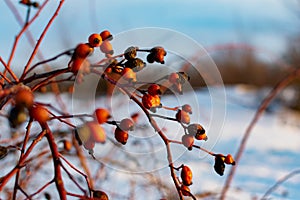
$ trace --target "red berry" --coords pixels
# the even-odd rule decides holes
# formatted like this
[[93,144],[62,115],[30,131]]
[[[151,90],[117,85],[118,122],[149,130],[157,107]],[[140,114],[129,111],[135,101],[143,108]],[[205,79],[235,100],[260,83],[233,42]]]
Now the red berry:
[[99,124],[102,124],[108,121],[108,120],[111,116],[110,117],[110,113],[107,109],[101,108],[97,108],[95,111],[94,115],[97,120]]
[[100,34],[94,33],[95,34],[91,34],[88,39],[89,43],[91,47],[99,47],[102,43],[102,36],[101,38]]
[[127,143],[128,137],[128,133],[127,131],[123,131],[123,130],[117,127],[115,130],[115,139],[120,143],[124,145]]
[[30,115],[33,119],[37,121],[41,124],[46,123],[50,118],[48,110],[44,107],[40,105],[35,106],[31,107],[29,111]]
[[194,137],[191,135],[183,135],[182,138],[182,143],[186,148],[187,146],[188,150],[192,150],[192,147],[194,143]]
[[90,64],[88,60],[84,58],[83,58],[78,57],[71,61],[71,62],[69,66],[70,67],[70,71],[74,73],[75,74],[76,74],[80,71],[82,71],[84,73],[89,73],[90,69]]
[[192,173],[191,169],[187,166],[183,166],[181,171],[181,175],[182,183],[187,186],[191,185],[192,183]]
[[225,158],[224,162],[227,164],[235,165],[235,162],[231,154],[228,154]]
[[109,31],[107,30],[105,30],[101,32],[100,35],[103,41],[108,40],[112,40],[113,38],[113,37]]
[[148,93],[153,96],[157,95],[161,95],[161,93],[160,86],[156,84],[153,84],[149,86],[148,89]]
[[146,95],[143,95],[142,100],[142,104],[143,102],[144,107],[148,109],[158,107],[160,106],[160,97],[157,95],[153,96],[148,94],[144,94]]
[[94,199],[97,200],[109,200],[109,199],[106,193],[102,191],[94,191],[93,194]]
[[70,151],[72,147],[72,143],[68,140],[64,140],[63,142],[64,148],[66,151]]
[[77,46],[75,49],[74,55],[73,57],[85,58],[90,55],[93,52],[93,48],[88,44],[84,44],[82,43],[78,45]]
[[185,196],[192,196],[190,195],[190,191],[189,187],[183,184],[182,183],[180,190],[181,188],[181,191],[184,197]]

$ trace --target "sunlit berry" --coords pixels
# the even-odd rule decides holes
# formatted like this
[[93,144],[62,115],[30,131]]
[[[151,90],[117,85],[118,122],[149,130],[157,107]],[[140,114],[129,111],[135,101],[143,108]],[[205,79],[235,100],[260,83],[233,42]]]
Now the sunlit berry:
[[181,175],[182,183],[187,186],[191,185],[192,183],[192,173],[191,169],[187,166],[183,166],[181,170]]
[[235,161],[231,154],[228,154],[225,158],[224,162],[227,164],[235,165]]
[[31,117],[35,120],[41,124],[43,124],[47,122],[50,118],[48,110],[43,106],[41,105],[38,105],[31,107],[29,111]]
[[29,108],[33,105],[34,101],[34,96],[31,90],[27,89],[21,89],[18,91],[17,92],[15,96],[15,102],[17,106],[23,106],[27,108]]
[[132,47],[134,46],[127,48],[124,53],[124,55],[125,59],[130,60],[134,59],[136,57],[137,53],[137,47]]
[[102,191],[97,190],[93,191],[93,196],[95,200],[109,200],[108,195],[104,192]]
[[121,74],[124,79],[129,81],[132,82],[136,82],[136,73],[130,68],[125,68],[123,69]]
[[126,144],[129,136],[127,131],[125,131],[117,127],[115,130],[114,135],[115,135],[115,139],[120,143],[124,145]]
[[97,108],[94,113],[94,115],[97,120],[99,124],[102,124],[108,121],[108,120],[111,116],[109,111],[107,109],[101,108]]
[[153,96],[157,95],[161,95],[161,93],[160,86],[157,84],[151,84],[148,88],[148,93]]
[[72,57],[87,58],[93,51],[93,49],[89,44],[85,43],[86,44],[82,43],[78,45],[77,45],[76,49],[75,47],[74,56]]
[[108,40],[112,40],[113,38],[112,34],[109,32],[111,31],[105,30],[101,32],[100,35],[103,41]]
[[182,110],[178,110],[175,117],[176,117],[177,121],[185,124],[189,124],[190,122],[190,117],[189,113],[186,112]]
[[24,107],[22,106],[14,106],[16,107],[12,107],[9,112],[8,118],[10,125],[12,128],[16,128],[26,121],[28,115]]
[[133,131],[134,129],[134,123],[131,119],[127,118],[123,119],[122,119],[119,125],[120,129],[122,129],[124,131]]
[[191,135],[183,135],[182,138],[182,143],[186,148],[187,146],[188,150],[192,150],[192,149],[194,142],[194,137]]
[[100,34],[94,33],[95,34],[91,34],[88,39],[88,41],[91,47],[99,47],[102,43],[102,36],[101,38]]
[[114,54],[114,52],[113,48],[111,44],[108,40],[105,40],[105,42],[104,40],[100,46],[101,53],[102,52],[106,54],[110,54],[110,55]]
[[183,196],[191,196],[189,187],[183,184],[182,184],[180,188],[181,191]]
[[188,104],[186,104],[182,106],[182,110],[190,114],[192,114],[192,107]]
[[149,94],[144,94],[142,98],[142,103],[144,107],[148,109],[158,107],[162,104],[160,104],[160,99],[159,95],[155,95],[153,96]]
[[69,151],[72,149],[72,144],[69,140],[65,140],[63,141],[64,149],[64,150]]

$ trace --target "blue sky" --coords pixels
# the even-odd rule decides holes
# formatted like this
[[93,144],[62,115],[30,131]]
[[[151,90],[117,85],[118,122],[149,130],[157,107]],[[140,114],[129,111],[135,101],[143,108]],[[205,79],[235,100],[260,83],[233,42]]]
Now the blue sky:
[[[115,34],[134,28],[153,27],[169,28],[187,35],[195,40],[205,47],[226,43],[235,43],[246,42],[260,48],[263,48],[276,54],[283,52],[286,39],[297,32],[300,22],[296,15],[296,1],[272,0],[244,0],[246,1],[234,0],[202,1],[192,0],[188,1],[170,0],[163,1],[153,0],[137,1],[139,0],[119,1],[108,1],[91,0],[87,1],[77,0],[66,0],[65,4],[61,12],[46,36],[46,40],[41,44],[41,50],[47,57],[63,50],[74,47],[78,42],[85,42],[89,34],[93,32],[99,32],[104,29],[108,29]],[[0,32],[0,40],[1,44],[0,55],[6,59],[13,42],[14,37],[20,28],[11,12],[8,8],[4,1],[0,1],[0,14],[1,12],[0,25],[3,27]],[[52,0],[47,6],[45,11],[30,29],[37,40],[46,22],[46,20],[50,18],[59,1]],[[23,36],[20,46],[18,50],[19,60],[16,60],[16,64],[21,64],[22,60],[27,58],[30,51],[23,51],[30,47]],[[17,0],[12,2],[20,12],[21,16],[25,17],[26,11],[25,6],[19,5]]]

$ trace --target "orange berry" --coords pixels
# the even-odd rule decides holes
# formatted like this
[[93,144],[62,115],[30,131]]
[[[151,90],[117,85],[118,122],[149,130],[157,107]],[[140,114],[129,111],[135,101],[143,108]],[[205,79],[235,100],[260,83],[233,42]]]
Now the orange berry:
[[185,124],[189,124],[190,122],[190,118],[189,113],[186,112],[182,110],[178,110],[177,114],[176,112],[176,117],[177,121],[178,121]]
[[190,191],[189,187],[183,184],[182,183],[180,190],[181,188],[181,191],[184,197],[185,196],[192,196],[190,195]]
[[129,136],[128,137],[128,133],[127,131],[123,131],[123,130],[117,127],[115,130],[115,139],[120,143],[124,145],[126,144]]
[[102,43],[102,36],[101,38],[100,34],[94,33],[95,34],[91,34],[88,39],[89,43],[91,47],[99,47]]
[[34,101],[34,96],[31,90],[27,89],[22,89],[18,91],[15,96],[15,101],[17,106],[22,106],[23,108],[23,106],[27,108],[29,108],[33,105]]
[[108,196],[105,192],[101,191],[94,191],[93,194],[94,199],[97,200],[109,200]]
[[70,151],[72,147],[72,143],[68,140],[64,140],[63,142],[64,148],[66,151]]
[[148,94],[144,94],[146,95],[143,95],[142,99],[142,103],[144,106],[144,107],[148,109],[158,107],[160,106],[160,97],[157,95],[153,96]]
[[29,111],[30,115],[33,119],[37,121],[41,124],[46,123],[50,118],[48,110],[44,107],[40,105],[35,106],[31,107]]
[[148,89],[148,93],[153,96],[157,95],[161,95],[161,93],[160,86],[156,84],[153,84],[149,86]]
[[101,32],[100,35],[103,41],[108,40],[112,40],[113,38],[113,37],[109,31],[107,30],[105,30]]
[[133,131],[134,127],[134,124],[132,120],[128,118],[124,118],[126,119],[122,119],[119,126],[121,130],[122,129],[124,131]]
[[88,122],[85,124],[90,130],[90,138],[91,138],[97,143],[105,143],[106,139],[106,134],[104,128],[99,124],[96,122],[94,121],[90,121],[92,122]]
[[111,55],[115,53],[114,52],[113,48],[111,44],[108,40],[105,40],[105,42],[104,40],[100,46],[101,53],[102,51],[103,53]]
[[126,80],[133,82],[136,82],[136,73],[130,68],[125,68],[121,71],[123,72],[121,73],[123,78]]
[[97,108],[95,111],[94,115],[97,120],[99,124],[102,124],[108,121],[108,120],[111,116],[109,111],[107,109],[101,108]]
[[187,146],[188,150],[192,150],[192,147],[194,143],[194,137],[191,135],[183,135],[182,138],[182,143],[186,148]]
[[181,171],[181,175],[182,183],[187,186],[191,185],[192,183],[192,173],[191,169],[187,166],[183,166]]
[[192,114],[192,107],[188,104],[186,104],[182,106],[182,110],[190,114]]
[[74,57],[85,58],[90,55],[93,51],[93,48],[88,44],[80,43],[82,44],[77,45],[76,49],[75,47]]
[[224,162],[227,164],[235,165],[235,162],[231,154],[228,154],[225,158]]
[[152,59],[153,57],[154,61],[158,62],[162,64],[164,64],[164,58],[167,54],[167,52],[163,49],[165,48],[161,47],[157,46],[158,47],[155,47],[150,50],[150,54],[154,55],[153,56]]
[[84,58],[82,58],[78,57],[74,59],[70,64],[70,71],[74,73],[75,74],[79,73],[77,72],[79,71],[83,71],[85,73],[89,73],[90,69],[90,64],[88,60]]

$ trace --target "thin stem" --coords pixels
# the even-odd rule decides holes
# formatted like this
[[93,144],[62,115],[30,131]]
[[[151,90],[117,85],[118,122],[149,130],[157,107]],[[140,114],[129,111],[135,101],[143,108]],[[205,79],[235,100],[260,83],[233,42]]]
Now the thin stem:
[[46,188],[53,183],[54,183],[54,179],[52,179],[52,180],[48,182],[39,189],[34,193],[30,195],[27,199],[31,199],[36,195],[40,193]]
[[41,34],[39,39],[26,65],[24,68],[23,73],[20,79],[21,80],[23,80],[27,71],[28,71],[29,67],[33,60],[35,56],[36,55],[40,45],[44,38],[48,30],[53,22],[57,16],[64,2],[64,0],[61,0],[56,10]]
[[[18,81],[18,79],[14,72],[10,69],[9,65],[5,63],[1,56],[0,57],[0,61],[5,68],[13,78],[15,81]],[[5,77],[5,73],[4,71],[4,75]]]

